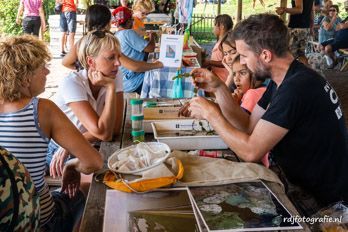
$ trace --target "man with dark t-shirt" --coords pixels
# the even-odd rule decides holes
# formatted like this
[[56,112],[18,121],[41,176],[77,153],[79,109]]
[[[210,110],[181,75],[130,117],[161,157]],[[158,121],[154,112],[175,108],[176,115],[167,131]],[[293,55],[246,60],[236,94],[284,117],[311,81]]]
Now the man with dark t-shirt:
[[290,50],[293,56],[300,61],[308,65],[307,59],[305,55],[305,48],[310,37],[310,30],[313,26],[314,15],[313,8],[314,4],[314,0],[291,0],[292,8],[282,7],[277,7],[276,10],[277,14],[281,15],[285,13],[290,14],[288,27],[290,32]]
[[278,16],[270,14],[260,14],[251,16],[237,25],[233,33],[236,40],[237,51],[241,57],[241,63],[245,63],[251,71],[261,76],[272,77],[265,93],[249,116],[234,102],[227,86],[208,70],[204,69],[196,69],[192,71],[195,85],[215,94],[218,105],[202,97],[193,98],[189,103],[188,112],[196,118],[207,119],[226,144],[242,159],[249,162],[258,162],[270,150],[271,156],[284,173],[289,182],[298,186],[312,195],[320,207],[341,200],[348,200],[348,177],[346,170],[348,166],[348,156],[346,143],[347,133],[339,100],[334,90],[325,79],[309,68],[295,60],[288,49],[289,39],[288,30],[284,23]]

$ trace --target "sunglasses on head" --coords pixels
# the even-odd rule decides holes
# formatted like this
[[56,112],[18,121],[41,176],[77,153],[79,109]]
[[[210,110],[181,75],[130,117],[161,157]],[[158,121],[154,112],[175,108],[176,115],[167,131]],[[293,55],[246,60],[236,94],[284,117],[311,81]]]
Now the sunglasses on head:
[[98,38],[103,38],[105,37],[107,33],[112,35],[112,33],[108,31],[102,30],[97,30],[91,33],[92,35],[97,37]]

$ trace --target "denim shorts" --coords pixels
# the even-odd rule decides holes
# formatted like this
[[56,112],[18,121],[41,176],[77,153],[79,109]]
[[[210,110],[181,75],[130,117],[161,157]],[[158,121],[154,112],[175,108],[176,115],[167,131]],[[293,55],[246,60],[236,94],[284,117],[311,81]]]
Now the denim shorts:
[[76,31],[77,22],[76,17],[76,12],[61,12],[60,17],[60,27],[62,32],[68,32],[75,33]]
[[85,204],[85,198],[82,192],[78,191],[75,197],[70,199],[68,195],[64,193],[57,191],[53,191],[51,192],[55,205],[55,212],[53,218],[47,223],[42,227],[43,231],[59,232],[64,231],[72,231],[74,227],[78,224],[82,216]]

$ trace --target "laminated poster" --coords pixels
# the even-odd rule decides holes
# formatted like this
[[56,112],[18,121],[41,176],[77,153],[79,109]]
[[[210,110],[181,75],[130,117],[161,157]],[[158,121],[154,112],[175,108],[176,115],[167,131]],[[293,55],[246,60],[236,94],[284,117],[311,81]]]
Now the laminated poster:
[[159,60],[163,63],[165,67],[173,67],[178,68],[180,67],[182,63],[183,45],[183,35],[178,35],[162,34],[161,39],[160,51]]

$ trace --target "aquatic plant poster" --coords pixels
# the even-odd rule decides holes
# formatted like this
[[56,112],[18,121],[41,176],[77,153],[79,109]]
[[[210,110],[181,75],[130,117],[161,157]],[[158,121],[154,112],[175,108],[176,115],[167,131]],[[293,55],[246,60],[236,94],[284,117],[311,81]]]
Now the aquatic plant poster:
[[161,189],[146,193],[127,193],[114,190],[107,190],[106,199],[103,232],[114,231],[118,231],[122,232],[127,231],[150,232],[155,231],[178,232],[176,231],[189,232],[196,232],[200,231],[199,226],[197,225],[195,216],[187,188],[173,188],[169,189]]
[[201,187],[190,187],[189,191],[192,202],[196,208],[199,216],[202,220],[207,231],[221,232],[234,231],[262,231],[279,230],[302,229],[302,226],[296,222],[291,222],[287,219],[291,217],[290,213],[267,187],[262,181],[253,182],[236,183],[225,185]]

